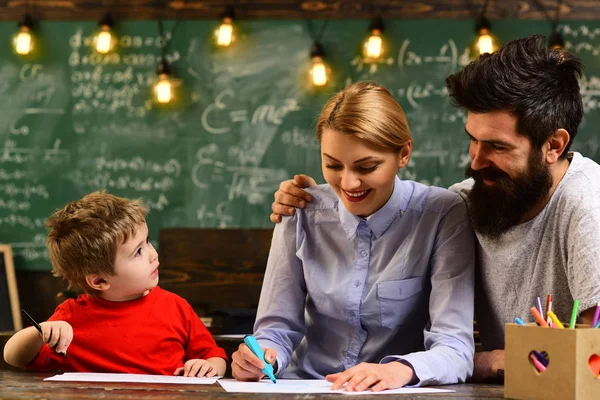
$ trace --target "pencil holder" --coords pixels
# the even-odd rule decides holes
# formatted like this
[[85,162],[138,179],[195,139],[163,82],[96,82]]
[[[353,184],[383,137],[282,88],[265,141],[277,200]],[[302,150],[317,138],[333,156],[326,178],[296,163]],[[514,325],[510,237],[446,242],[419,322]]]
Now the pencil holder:
[[[600,381],[598,377],[600,366],[600,329],[587,326],[579,326],[574,329],[561,329],[543,328],[534,324],[520,325],[508,323],[505,327],[505,398],[529,400],[566,400],[573,399],[582,400],[600,399]],[[548,366],[540,366],[540,353],[545,357],[541,358]]]

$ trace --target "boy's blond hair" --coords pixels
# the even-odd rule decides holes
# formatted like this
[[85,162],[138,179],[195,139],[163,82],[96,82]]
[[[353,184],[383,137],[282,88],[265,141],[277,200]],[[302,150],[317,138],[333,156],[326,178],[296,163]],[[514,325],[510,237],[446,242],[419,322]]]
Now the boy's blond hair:
[[67,280],[70,288],[76,284],[90,294],[96,293],[86,282],[86,276],[92,274],[114,274],[114,265],[118,245],[126,242],[145,221],[148,210],[141,200],[132,200],[115,196],[102,191],[97,191],[89,194],[77,201],[71,202],[48,218],[46,225],[48,229],[47,245],[53,269],[53,275]]

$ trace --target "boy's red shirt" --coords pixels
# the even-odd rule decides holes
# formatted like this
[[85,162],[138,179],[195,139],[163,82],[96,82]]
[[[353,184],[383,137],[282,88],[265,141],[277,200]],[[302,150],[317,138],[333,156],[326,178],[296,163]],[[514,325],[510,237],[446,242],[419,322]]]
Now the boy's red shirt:
[[227,358],[224,350],[217,346],[213,338],[188,302],[182,298],[157,286],[147,295],[139,299],[123,302],[114,302],[86,294],[81,295],[76,299],[70,299],[58,306],[49,321],[61,320],[69,323],[73,328],[73,340],[68,349],[66,358],[44,345],[38,355],[27,367],[31,369],[46,371],[128,373],[171,375],[189,359],[205,359],[213,357]]

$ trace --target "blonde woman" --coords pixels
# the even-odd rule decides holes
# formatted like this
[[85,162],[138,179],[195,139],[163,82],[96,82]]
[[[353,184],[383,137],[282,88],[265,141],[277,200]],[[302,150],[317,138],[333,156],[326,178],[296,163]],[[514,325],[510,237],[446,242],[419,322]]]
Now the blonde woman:
[[[254,333],[279,378],[324,378],[333,383],[332,388],[356,391],[463,382],[471,375],[473,366],[473,303],[474,239],[463,200],[458,195],[447,190],[398,179],[397,172],[410,160],[412,141],[403,110],[386,89],[373,83],[359,82],[339,92],[325,105],[317,124],[317,135],[321,145],[322,171],[327,184],[308,189],[313,200],[276,226],[259,304]],[[235,379],[256,380],[263,376],[261,361],[243,344],[232,356],[232,371]]]

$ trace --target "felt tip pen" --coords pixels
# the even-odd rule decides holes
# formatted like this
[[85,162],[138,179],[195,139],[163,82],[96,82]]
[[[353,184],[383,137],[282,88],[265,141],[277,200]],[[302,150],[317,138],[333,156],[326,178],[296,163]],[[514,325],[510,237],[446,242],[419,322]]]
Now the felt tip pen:
[[515,320],[515,322],[519,325],[526,325],[520,318],[516,317]]
[[537,306],[541,316],[544,320],[544,314],[541,303],[541,300],[539,296],[537,296]]
[[540,373],[545,371],[546,369],[546,368],[532,353],[530,356],[531,361],[535,367]]
[[25,318],[37,329],[39,333],[43,336],[43,332],[40,325],[37,323],[25,309],[21,309],[21,311]]
[[593,327],[597,324],[600,319],[600,303],[598,303],[596,307],[596,308],[592,324]]
[[549,364],[548,360],[544,355],[544,354],[538,352],[534,350],[533,349],[533,354],[542,365],[544,365],[544,367],[548,367],[548,363]]
[[[21,311],[23,315],[35,328],[39,332],[43,339],[43,332],[40,325],[37,323],[25,309],[21,309]],[[66,353],[62,352],[58,353],[60,354],[65,357],[66,357]]]
[[272,365],[266,362],[264,353],[254,336],[250,335],[244,336],[244,342],[253,353],[264,363],[264,367],[261,371],[265,374],[270,378],[273,383],[276,383],[276,379],[274,375],[274,371]]
[[574,303],[572,311],[571,319],[570,320],[569,329],[574,329],[575,327],[576,321],[579,305],[579,300],[575,300]]
[[564,329],[564,326],[555,314],[551,311],[547,313],[551,318],[555,325],[560,329]]
[[552,321],[549,315],[548,316],[548,312],[552,311],[552,295],[548,295],[547,297],[546,308],[546,318],[545,318],[548,325],[551,327]]
[[548,325],[544,319],[542,317],[536,307],[532,307],[531,310],[531,311],[534,316],[534,317],[541,327],[543,327],[547,328],[548,326]]

